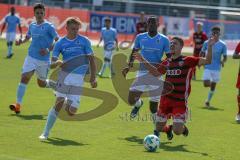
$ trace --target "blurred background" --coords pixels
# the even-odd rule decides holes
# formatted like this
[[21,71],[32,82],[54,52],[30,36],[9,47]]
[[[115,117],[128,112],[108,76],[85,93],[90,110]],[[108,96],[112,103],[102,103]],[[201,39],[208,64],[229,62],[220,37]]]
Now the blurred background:
[[139,12],[145,12],[146,16],[150,15],[154,15],[158,16],[160,21],[159,32],[164,32],[168,37],[177,36],[184,38],[186,46],[191,48],[192,40],[192,35],[195,29],[197,21],[203,22],[203,29],[209,36],[211,27],[217,25],[221,27],[222,31],[221,38],[227,43],[229,54],[235,47],[240,37],[240,0],[202,0],[198,1],[194,0],[115,0],[0,0],[0,5],[1,9],[0,16],[0,25],[2,25],[4,21],[4,17],[9,13],[9,8],[15,5],[17,14],[21,17],[22,26],[24,27],[24,32],[26,32],[28,26],[34,19],[32,7],[36,2],[44,3],[47,7],[46,18],[53,23],[61,35],[65,33],[64,25],[68,16],[77,16],[83,23],[81,33],[87,36],[93,41],[99,39],[99,32],[103,24],[103,19],[107,16],[112,18],[112,26],[116,28],[119,34],[120,41],[129,40],[131,41],[136,31],[135,24],[139,21]]

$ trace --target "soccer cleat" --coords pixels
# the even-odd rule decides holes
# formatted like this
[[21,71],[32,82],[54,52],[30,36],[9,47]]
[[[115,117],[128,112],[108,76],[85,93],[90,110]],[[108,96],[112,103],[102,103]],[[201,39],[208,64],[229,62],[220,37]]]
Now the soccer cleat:
[[237,114],[235,118],[236,122],[239,123],[240,123],[240,114]]
[[20,113],[20,108],[21,108],[20,104],[17,103],[9,105],[10,110],[14,111],[17,115],[18,114]]
[[103,77],[103,74],[99,72],[97,75],[101,78]]
[[157,130],[154,130],[153,134],[158,137],[159,137],[160,134],[159,133]]
[[189,131],[187,127],[185,126],[184,125],[185,129],[182,134],[183,134],[183,136],[187,137],[189,133]]
[[172,140],[173,139],[172,126],[173,125],[169,125],[169,129],[167,133],[166,131],[167,137],[168,140]]
[[12,54],[11,54],[6,57],[8,59],[9,59],[14,55]]
[[48,136],[43,134],[42,133],[39,137],[40,140],[47,140],[48,138]]
[[210,104],[207,100],[205,103],[205,107],[209,108],[210,106]]
[[131,118],[135,118],[137,115],[139,111],[143,104],[143,102],[141,99],[141,105],[139,106],[134,106],[131,112],[130,117]]

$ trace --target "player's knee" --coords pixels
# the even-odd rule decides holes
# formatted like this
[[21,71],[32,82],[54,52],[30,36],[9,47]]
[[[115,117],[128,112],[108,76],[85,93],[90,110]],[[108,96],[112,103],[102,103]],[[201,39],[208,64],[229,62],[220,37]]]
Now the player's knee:
[[128,97],[128,101],[129,105],[133,106],[134,104],[135,106],[136,100],[131,97]]
[[150,109],[151,113],[156,113],[158,108],[158,102],[151,101],[149,102],[150,104]]
[[10,47],[11,46],[13,45],[13,42],[12,41],[8,42]]
[[74,107],[69,107],[67,111],[68,115],[70,116],[74,116],[77,111],[78,110]]
[[182,134],[184,129],[183,124],[178,123],[177,125],[175,124],[173,124],[173,132],[177,135],[181,135]]
[[46,87],[46,82],[38,79],[37,82],[39,87],[43,88]]
[[203,85],[204,83],[204,87],[210,87],[210,82],[204,82]]
[[30,82],[31,77],[27,76],[22,76],[21,79],[21,83],[28,84],[29,80]]

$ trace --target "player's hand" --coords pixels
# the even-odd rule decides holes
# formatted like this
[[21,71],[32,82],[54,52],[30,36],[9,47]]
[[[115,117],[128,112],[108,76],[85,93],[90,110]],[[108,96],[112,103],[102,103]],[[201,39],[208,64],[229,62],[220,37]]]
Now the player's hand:
[[144,60],[144,59],[141,54],[137,53],[139,52],[134,52],[133,55],[134,59],[138,60],[139,62],[143,62]]
[[41,48],[40,51],[40,55],[44,56],[48,54],[49,53],[49,49],[45,48]]
[[18,46],[20,46],[22,43],[22,39],[18,39],[20,40],[15,41],[15,45]]
[[51,69],[53,69],[59,66],[60,68],[63,64],[64,63],[60,60],[56,60],[58,61],[52,63],[50,66]]
[[208,41],[208,46],[212,46],[211,47],[217,42],[217,38],[214,34],[213,37],[212,35]]
[[224,66],[224,61],[221,61],[221,64],[223,68]]
[[94,80],[90,81],[90,83],[92,88],[96,88],[97,86],[97,82],[95,78]]
[[123,67],[122,74],[125,78],[130,69],[129,66],[124,68]]

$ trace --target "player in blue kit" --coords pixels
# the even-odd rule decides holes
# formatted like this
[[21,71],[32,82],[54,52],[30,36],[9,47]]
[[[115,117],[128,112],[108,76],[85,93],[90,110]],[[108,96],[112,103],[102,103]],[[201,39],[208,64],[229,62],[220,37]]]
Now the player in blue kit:
[[[130,59],[127,67],[122,70],[123,77],[124,76],[125,76],[133,65],[133,61],[134,61],[132,54],[137,51],[141,50],[140,54],[152,64],[157,64],[161,62],[164,53],[168,56],[170,56],[169,41],[167,37],[157,32],[158,24],[159,23],[157,17],[153,16],[152,16],[148,18],[147,22],[148,28],[148,32],[142,33],[137,35]],[[149,91],[153,89],[151,85],[152,84],[141,84],[142,78],[149,75],[150,82],[153,77],[152,77],[146,69],[143,64],[140,64],[140,67],[138,72],[137,73],[136,78],[129,90],[128,101],[128,102],[133,108],[131,112],[131,118],[133,118],[137,116],[139,110],[143,104],[143,102],[140,98],[144,91]],[[158,104],[160,97],[160,93],[159,95],[155,95],[151,96],[150,94],[150,103],[149,101],[150,110],[152,114],[153,120],[155,120],[156,112],[157,112]],[[139,84],[140,82],[140,85],[136,85]]]
[[[206,107],[210,107],[210,102],[215,91],[216,85],[219,82],[220,78],[220,72],[222,67],[224,67],[224,64],[227,60],[227,48],[225,43],[220,39],[219,40],[220,34],[220,28],[216,26],[211,29],[212,35],[218,36],[217,37],[217,42],[214,44],[213,49],[213,53],[212,63],[208,65],[205,65],[204,71],[203,75],[204,87],[209,87],[210,89],[209,93],[208,94],[207,100],[205,101],[205,105]],[[201,55],[205,55],[206,52],[208,47],[208,40],[204,42],[201,52]],[[222,58],[223,56],[223,60]]]
[[101,77],[102,77],[107,66],[108,67],[109,67],[111,72],[111,76],[110,77],[114,75],[115,74],[113,69],[112,62],[112,57],[113,51],[116,47],[116,50],[118,50],[118,44],[117,33],[116,29],[112,28],[111,25],[111,19],[107,17],[104,21],[105,23],[105,27],[102,28],[101,33],[101,37],[99,42],[97,46],[98,48],[103,39],[104,45],[104,62],[102,67],[99,73],[97,74]]
[[24,40],[19,39],[21,40],[16,41],[16,45],[20,45],[28,41],[29,41],[31,37],[32,39],[29,49],[28,47],[28,54],[26,58],[25,59],[22,70],[21,80],[18,86],[17,93],[17,102],[14,104],[10,104],[9,108],[16,113],[20,113],[20,110],[23,98],[25,93],[26,87],[34,73],[36,71],[38,85],[41,87],[50,87],[51,83],[50,82],[47,78],[48,70],[50,62],[50,54],[49,50],[51,50],[53,46],[53,42],[58,40],[58,35],[53,25],[45,20],[44,19],[45,13],[45,9],[44,5],[40,4],[36,4],[34,7],[34,15],[36,19],[36,22],[32,22],[29,27],[28,31]]
[[11,58],[13,55],[12,50],[12,46],[15,40],[16,36],[16,27],[18,26],[20,34],[21,39],[22,37],[22,30],[20,20],[20,18],[15,15],[15,9],[16,8],[12,7],[10,9],[10,15],[6,16],[4,23],[1,30],[0,35],[1,36],[7,24],[6,40],[7,40],[8,51],[6,59],[7,58]]
[[[53,67],[61,66],[63,72],[67,72],[66,70],[64,71],[64,66],[71,65],[66,67],[69,72],[65,79],[63,83],[66,85],[73,86],[73,90],[77,87],[83,87],[84,79],[89,67],[90,71],[90,81],[92,88],[97,88],[96,73],[96,68],[93,51],[91,47],[90,41],[85,37],[78,34],[79,29],[81,24],[78,20],[74,18],[70,18],[67,22],[67,35],[59,40],[56,44],[53,51],[52,64],[51,66]],[[51,108],[49,112],[46,125],[44,131],[38,139],[44,140],[48,138],[49,133],[55,122],[57,118],[59,111],[63,108],[63,104],[67,104],[66,105],[65,109],[70,116],[72,116],[76,113],[80,103],[80,97],[81,93],[77,94],[76,92],[72,92],[70,88],[62,92],[57,89],[56,96],[56,101],[54,107]],[[57,59],[61,53],[63,58],[63,62]],[[71,66],[75,67],[73,66],[78,65],[80,66],[71,71]],[[86,65],[81,65],[81,61],[84,61],[87,60]],[[62,77],[58,75],[58,83]],[[75,60],[78,63],[73,64]],[[62,85],[61,83],[60,87],[61,89]],[[61,73],[58,74],[61,75]]]

